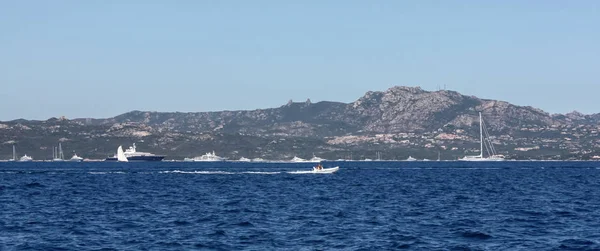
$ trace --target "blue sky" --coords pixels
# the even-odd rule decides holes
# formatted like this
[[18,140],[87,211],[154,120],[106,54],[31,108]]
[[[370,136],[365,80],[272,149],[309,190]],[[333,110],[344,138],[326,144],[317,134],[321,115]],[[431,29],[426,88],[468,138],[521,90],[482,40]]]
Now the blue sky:
[[188,112],[266,108],[284,105],[289,99],[303,101],[309,98],[314,102],[324,100],[352,102],[369,90],[382,91],[397,85],[418,86],[431,91],[442,85],[467,95],[503,100],[519,105],[530,105],[556,114],[576,110],[586,113],[600,113],[597,98],[600,93],[600,1],[399,1],[306,0],[300,1],[233,0],[227,1],[2,1],[0,11],[0,91],[1,121],[19,118],[44,119],[55,116],[80,117],[110,117],[132,110]]

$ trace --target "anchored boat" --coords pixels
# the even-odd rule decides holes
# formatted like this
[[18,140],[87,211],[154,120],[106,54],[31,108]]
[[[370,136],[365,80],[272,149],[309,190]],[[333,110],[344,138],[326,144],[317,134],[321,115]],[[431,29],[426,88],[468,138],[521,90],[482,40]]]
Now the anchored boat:
[[122,152],[122,156],[119,156],[119,154],[115,155],[112,157],[106,158],[105,161],[117,161],[140,162],[162,161],[165,157],[164,155],[157,155],[152,153],[144,152],[139,152],[137,151],[135,143],[131,146],[127,150],[123,151],[121,146],[118,147],[122,150],[119,151]]

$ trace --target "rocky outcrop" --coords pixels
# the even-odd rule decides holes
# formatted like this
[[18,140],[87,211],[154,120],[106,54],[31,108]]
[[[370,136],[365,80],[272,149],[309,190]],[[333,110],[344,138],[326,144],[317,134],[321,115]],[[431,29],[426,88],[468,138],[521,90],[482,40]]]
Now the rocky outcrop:
[[161,131],[178,131],[198,133],[207,132],[238,133],[252,135],[281,135],[311,137],[324,137],[351,134],[421,132],[436,130],[445,126],[451,126],[459,128],[469,128],[478,123],[478,112],[482,112],[489,129],[500,132],[509,132],[528,125],[547,126],[574,123],[598,123],[600,116],[571,113],[564,115],[551,115],[539,109],[526,106],[518,106],[502,101],[481,99],[446,90],[430,92],[417,87],[397,86],[382,92],[368,92],[357,100],[348,104],[328,101],[313,103],[309,100],[305,102],[290,102],[278,108],[262,109],[247,111],[230,111],[189,113],[169,112],[165,113],[134,111],[107,119],[95,119],[91,122],[97,125],[121,123],[133,123],[146,125]]

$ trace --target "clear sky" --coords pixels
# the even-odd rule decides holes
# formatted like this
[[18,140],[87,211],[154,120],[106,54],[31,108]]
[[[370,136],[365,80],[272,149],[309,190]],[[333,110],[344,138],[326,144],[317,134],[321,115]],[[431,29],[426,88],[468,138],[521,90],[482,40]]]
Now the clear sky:
[[530,105],[556,114],[577,110],[584,113],[600,113],[600,1],[529,0],[484,1],[318,0],[252,0],[129,1],[125,0],[54,1],[7,0],[0,3],[0,120],[25,119],[45,119],[56,116],[79,117],[110,117],[132,110],[193,112],[278,107],[290,100],[303,101],[309,98],[314,102],[325,100],[352,102],[369,90],[382,91],[396,85],[419,86],[427,90],[435,90],[440,86],[478,97],[503,100],[519,105]]

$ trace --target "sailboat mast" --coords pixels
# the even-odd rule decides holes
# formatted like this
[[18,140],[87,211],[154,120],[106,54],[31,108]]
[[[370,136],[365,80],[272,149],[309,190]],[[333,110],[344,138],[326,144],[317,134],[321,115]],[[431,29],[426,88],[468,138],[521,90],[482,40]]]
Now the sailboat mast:
[[15,145],[13,145],[13,160],[16,160],[16,152]]
[[480,157],[483,157],[483,127],[482,116],[481,112],[479,112],[480,128]]

